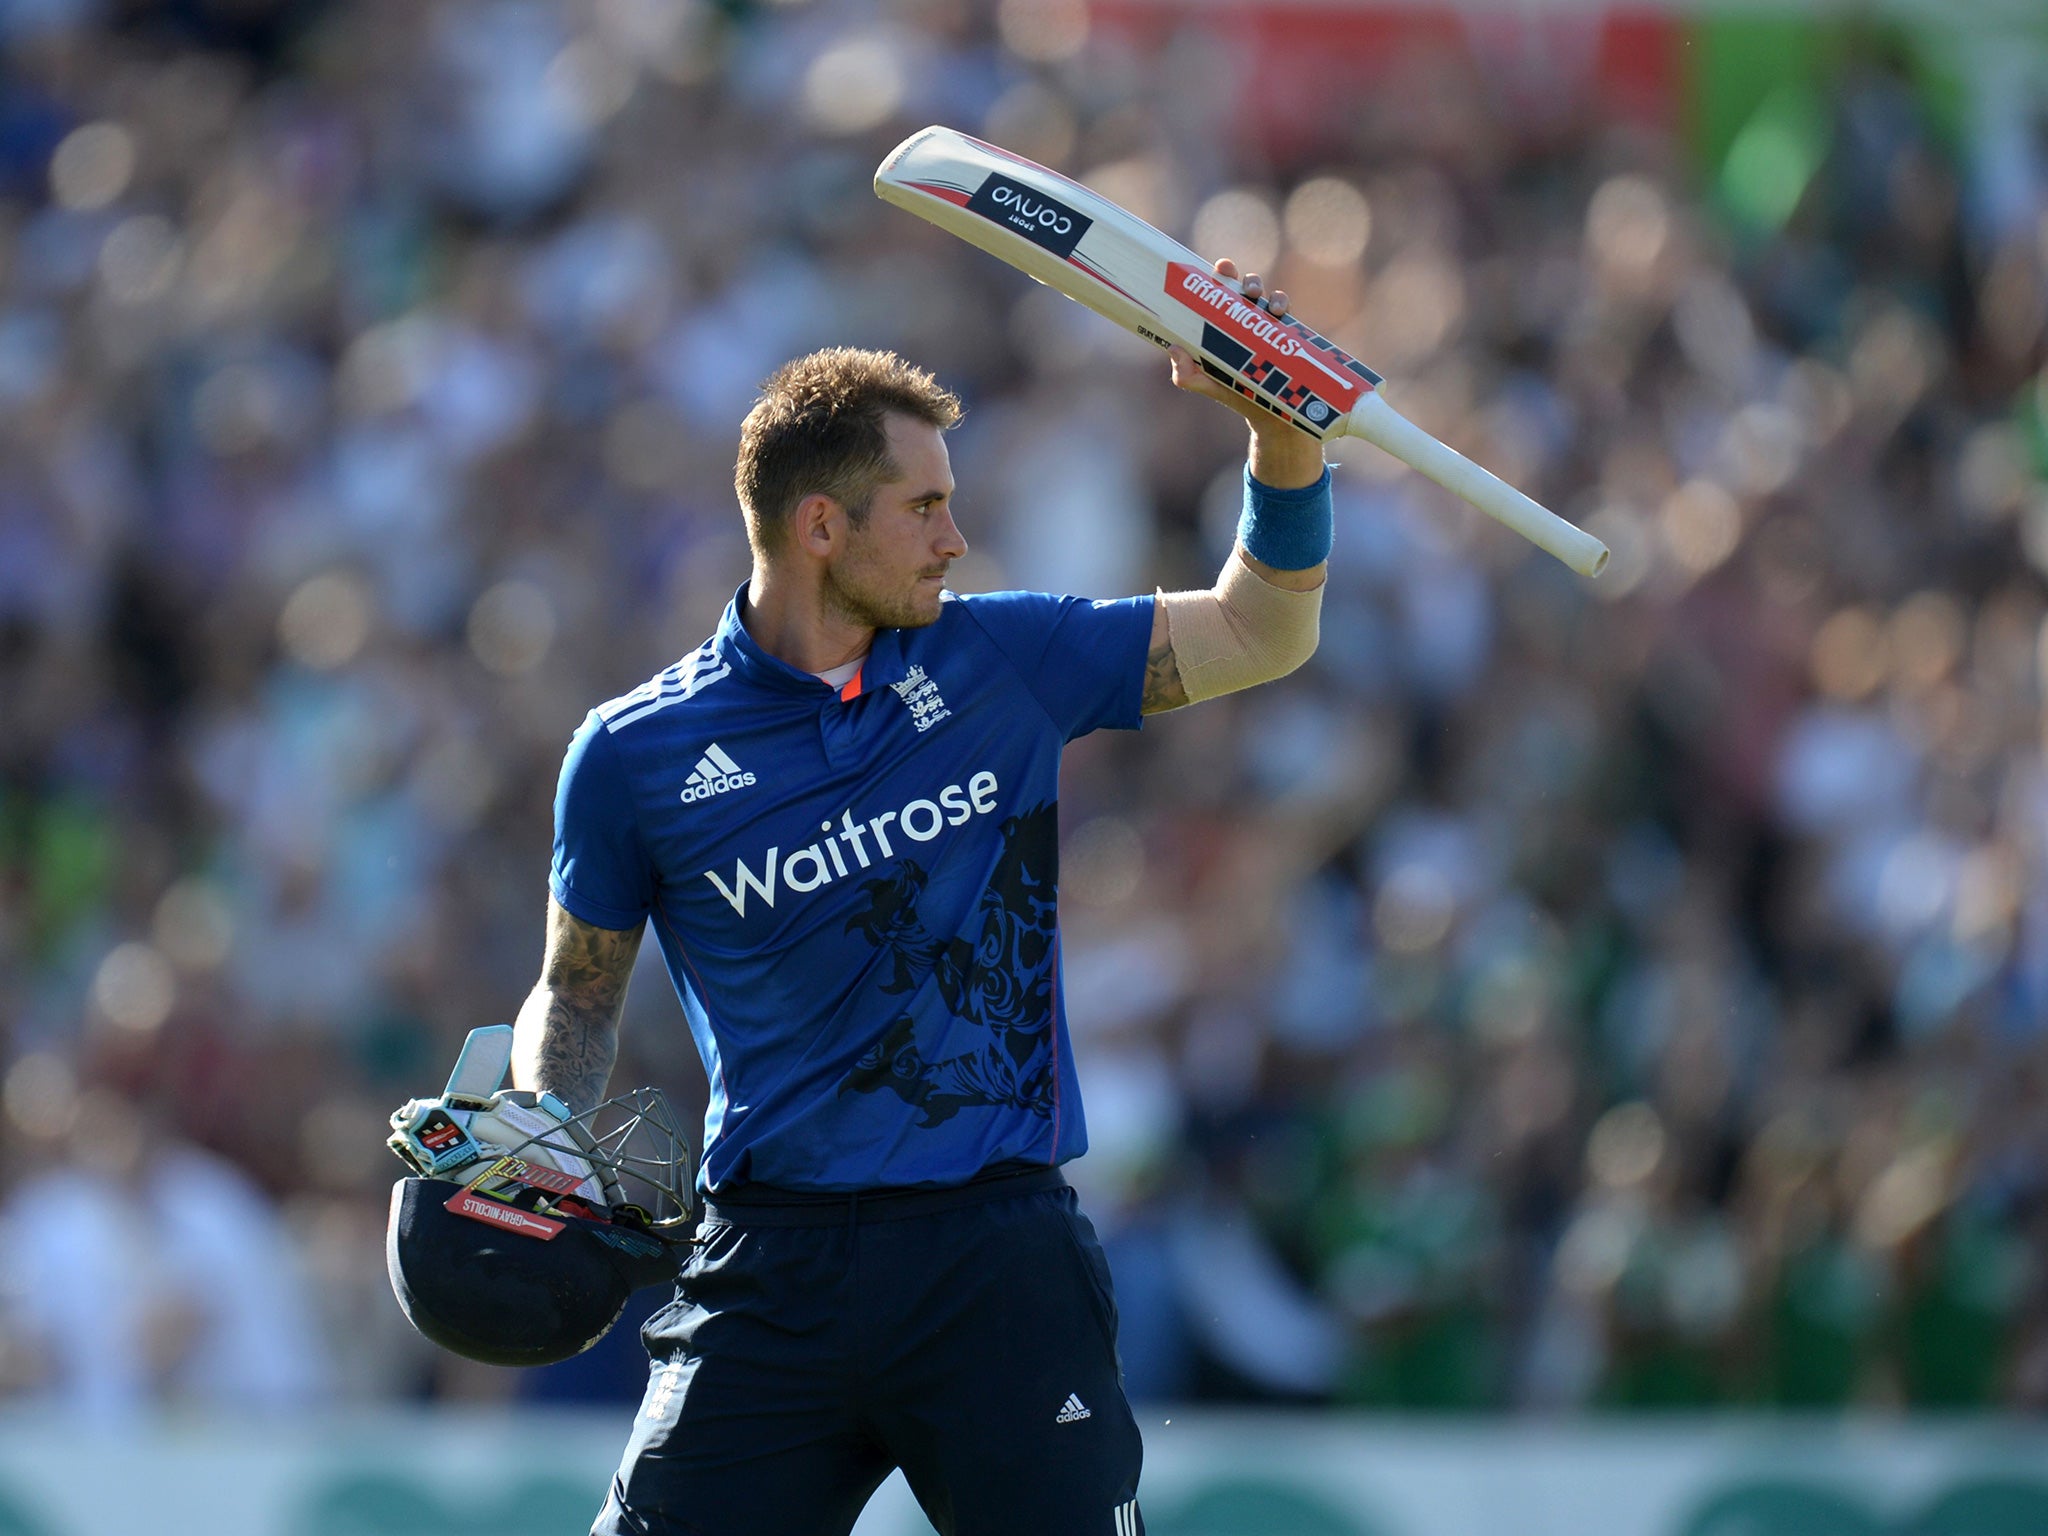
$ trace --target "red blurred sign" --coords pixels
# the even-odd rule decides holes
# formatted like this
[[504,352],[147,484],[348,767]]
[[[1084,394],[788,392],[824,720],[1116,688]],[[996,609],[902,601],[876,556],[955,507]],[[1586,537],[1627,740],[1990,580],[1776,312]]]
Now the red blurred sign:
[[1090,11],[1097,29],[1151,53],[1192,27],[1227,42],[1239,127],[1277,159],[1297,161],[1372,145],[1410,143],[1456,159],[1461,148],[1483,153],[1490,130],[1506,124],[1524,138],[1581,125],[1589,115],[1676,129],[1680,125],[1683,85],[1683,18],[1639,6],[1486,12],[1431,6],[1356,7],[1301,0],[1224,0],[1201,6],[1178,0],[1097,0]]

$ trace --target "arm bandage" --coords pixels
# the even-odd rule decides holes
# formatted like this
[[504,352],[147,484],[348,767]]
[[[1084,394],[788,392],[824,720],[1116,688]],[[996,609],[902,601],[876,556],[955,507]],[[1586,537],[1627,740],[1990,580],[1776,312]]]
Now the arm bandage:
[[1266,583],[1233,549],[1214,590],[1157,595],[1167,617],[1168,635],[1184,689],[1191,704],[1276,679],[1296,669],[1315,652],[1323,587],[1300,593]]

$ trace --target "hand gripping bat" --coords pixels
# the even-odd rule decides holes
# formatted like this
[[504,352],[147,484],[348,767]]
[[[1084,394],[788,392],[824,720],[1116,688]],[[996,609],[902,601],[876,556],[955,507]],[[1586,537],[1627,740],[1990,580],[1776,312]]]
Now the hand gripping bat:
[[1237,283],[1216,276],[1211,264],[1137,217],[1078,183],[1021,157],[948,128],[932,126],[910,136],[884,159],[874,178],[877,195],[1002,259],[1160,347],[1184,346],[1208,374],[1314,438],[1357,436],[1385,450],[1584,575],[1597,576],[1609,557],[1603,542],[1541,506],[1398,414],[1379,393],[1380,375],[1296,319],[1276,317],[1241,296]]

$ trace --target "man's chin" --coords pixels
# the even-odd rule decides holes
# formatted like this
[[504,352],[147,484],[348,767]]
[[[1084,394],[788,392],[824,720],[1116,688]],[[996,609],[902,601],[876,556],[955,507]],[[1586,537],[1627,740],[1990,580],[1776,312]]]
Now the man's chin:
[[928,627],[940,619],[945,595],[945,583],[942,577],[918,577],[909,588],[897,588],[891,593],[863,593],[850,584],[829,580],[823,596],[828,609],[874,629],[896,628],[909,629]]
[[922,628],[935,624],[941,615],[944,596],[944,587],[926,584],[905,602],[901,610],[902,616],[895,621],[893,628]]

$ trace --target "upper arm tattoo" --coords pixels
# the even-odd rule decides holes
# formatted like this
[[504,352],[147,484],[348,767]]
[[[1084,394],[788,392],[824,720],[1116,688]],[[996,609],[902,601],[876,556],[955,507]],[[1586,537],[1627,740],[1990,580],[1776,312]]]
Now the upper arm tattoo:
[[1189,701],[1172,646],[1165,609],[1161,607],[1156,610],[1150,646],[1147,655],[1141,702],[1141,714],[1148,715],[1184,707]]
[[515,1078],[523,1087],[552,1092],[577,1111],[588,1109],[602,1099],[616,1056],[619,1019],[644,929],[611,930],[584,923],[551,900],[542,978],[520,1012],[515,1043]]

